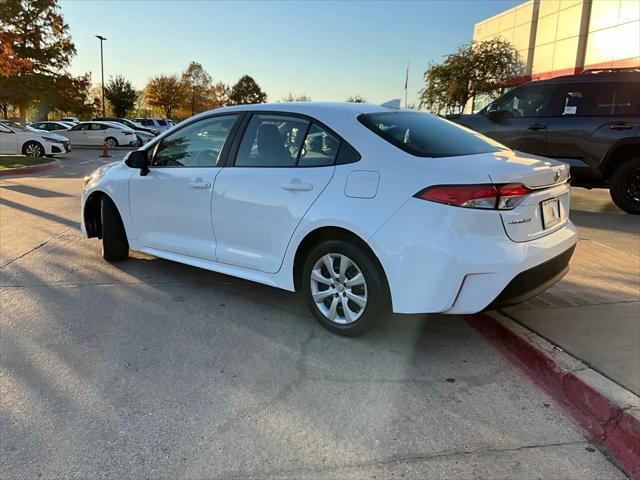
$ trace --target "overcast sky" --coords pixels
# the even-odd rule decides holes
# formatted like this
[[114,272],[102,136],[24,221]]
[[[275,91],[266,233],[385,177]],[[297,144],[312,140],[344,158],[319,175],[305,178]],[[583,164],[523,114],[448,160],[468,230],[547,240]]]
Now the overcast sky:
[[358,94],[375,103],[403,96],[406,62],[410,62],[409,103],[413,103],[423,83],[422,75],[428,64],[471,40],[474,23],[521,3],[513,0],[352,1],[176,1],[150,0],[146,1],[62,0],[60,4],[78,52],[70,68],[75,75],[91,72],[95,83],[100,81],[100,63],[98,34],[105,36],[105,81],[112,75],[121,74],[130,79],[137,88],[142,88],[150,76],[166,73],[181,73],[192,60],[200,62],[215,80],[233,84],[244,74],[250,74],[269,95],[269,101],[278,101],[289,92],[311,96],[313,100],[345,100],[348,96]]

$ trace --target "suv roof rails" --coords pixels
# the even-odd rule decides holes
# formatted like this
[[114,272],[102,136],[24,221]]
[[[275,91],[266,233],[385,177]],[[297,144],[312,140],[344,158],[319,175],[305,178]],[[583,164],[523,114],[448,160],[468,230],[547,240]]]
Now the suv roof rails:
[[636,67],[631,67],[609,68],[596,68],[586,69],[579,73],[582,75],[585,74],[590,74],[613,73],[640,73],[640,66]]

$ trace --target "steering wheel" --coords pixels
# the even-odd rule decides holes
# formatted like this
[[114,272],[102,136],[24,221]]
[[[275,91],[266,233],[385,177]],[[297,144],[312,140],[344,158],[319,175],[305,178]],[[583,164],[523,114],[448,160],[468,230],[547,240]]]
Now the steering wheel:
[[212,149],[204,149],[199,152],[194,159],[195,166],[215,166],[219,155],[219,151]]

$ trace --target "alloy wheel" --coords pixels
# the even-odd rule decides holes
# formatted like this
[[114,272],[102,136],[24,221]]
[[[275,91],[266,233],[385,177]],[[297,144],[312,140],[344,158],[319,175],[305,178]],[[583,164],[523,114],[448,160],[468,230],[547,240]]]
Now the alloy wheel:
[[635,169],[630,175],[626,183],[626,187],[624,192],[631,201],[635,203],[640,203],[640,169]]
[[26,146],[25,151],[26,156],[31,157],[38,157],[42,156],[42,148],[38,145],[34,143],[31,143]]
[[109,148],[113,148],[117,147],[117,143],[115,139],[109,138],[105,141],[105,142]]
[[328,320],[337,324],[349,324],[355,322],[364,313],[367,303],[367,285],[364,275],[356,263],[345,255],[336,253],[328,253],[318,259],[312,270],[310,281],[313,300],[319,310]]

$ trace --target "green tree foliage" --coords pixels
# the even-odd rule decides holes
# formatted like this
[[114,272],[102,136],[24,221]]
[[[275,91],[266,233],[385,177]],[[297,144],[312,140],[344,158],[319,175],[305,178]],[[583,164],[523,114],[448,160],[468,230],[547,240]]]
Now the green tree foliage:
[[419,93],[419,106],[437,113],[441,112],[452,113],[462,111],[468,100],[478,93],[489,93],[504,84],[509,79],[523,74],[524,67],[515,48],[509,42],[499,39],[495,39],[461,46],[455,53],[447,55],[442,63],[438,64],[431,63],[424,74],[425,86]]
[[150,79],[145,88],[145,93],[146,101],[149,105],[160,108],[167,118],[171,118],[174,112],[185,100],[186,96],[184,86],[180,78],[176,75],[160,75]]
[[261,90],[259,86],[252,77],[245,75],[239,79],[237,83],[233,86],[229,95],[229,103],[233,105],[253,104],[266,102],[267,94]]
[[182,74],[181,79],[185,89],[186,97],[185,107],[191,111],[191,115],[207,110],[210,102],[210,90],[212,81],[212,77],[204,69],[200,63],[192,61],[187,68]]
[[10,47],[3,47],[3,51],[9,52],[9,56],[3,55],[3,61],[6,65],[0,78],[0,102],[8,102],[19,107],[21,118],[24,122],[27,108],[35,101],[45,102],[51,99],[60,99],[67,90],[63,88],[57,92],[53,92],[57,87],[66,85],[65,81],[59,82],[76,51],[56,0],[3,0],[0,10],[0,29],[2,40],[11,42]]
[[111,105],[112,111],[116,117],[126,117],[129,112],[134,108],[137,98],[137,92],[131,83],[122,76],[119,75],[110,79],[105,86],[105,96]]
[[365,98],[359,95],[355,95],[347,98],[346,102],[359,103],[366,103],[367,101]]

